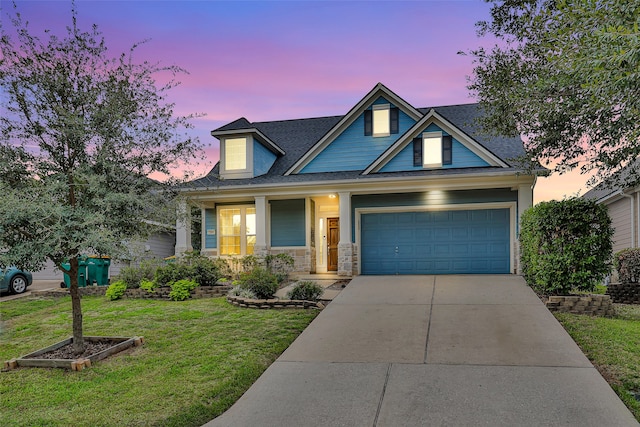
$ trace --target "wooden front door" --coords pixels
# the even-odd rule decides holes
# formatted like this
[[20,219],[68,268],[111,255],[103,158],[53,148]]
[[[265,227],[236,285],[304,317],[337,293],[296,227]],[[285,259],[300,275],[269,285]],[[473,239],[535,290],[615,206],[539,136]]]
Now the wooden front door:
[[327,218],[327,232],[328,236],[327,255],[327,271],[338,271],[338,256],[339,230],[339,218]]

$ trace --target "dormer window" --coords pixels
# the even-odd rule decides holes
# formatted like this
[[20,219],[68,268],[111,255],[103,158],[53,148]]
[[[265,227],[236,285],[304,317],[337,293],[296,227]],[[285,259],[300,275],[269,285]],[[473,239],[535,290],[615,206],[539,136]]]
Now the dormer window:
[[365,136],[382,137],[388,136],[392,134],[397,134],[399,130],[398,122],[399,118],[399,109],[388,104],[374,104],[370,110],[365,110],[364,115],[365,127],[364,132]]
[[220,148],[221,152],[220,172],[221,178],[228,179],[250,178],[253,177],[253,139],[250,137],[229,137],[221,140]]
[[438,168],[443,166],[452,164],[452,137],[449,135],[443,135],[442,132],[424,132],[422,136],[418,137],[413,140],[414,162],[414,166],[420,166],[424,168]]
[[247,167],[247,143],[246,138],[225,139],[225,170],[230,171],[245,170]]

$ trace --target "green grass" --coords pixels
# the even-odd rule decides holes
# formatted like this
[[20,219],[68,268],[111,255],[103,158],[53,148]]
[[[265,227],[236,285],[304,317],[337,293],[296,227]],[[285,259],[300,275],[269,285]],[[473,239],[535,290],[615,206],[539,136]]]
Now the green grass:
[[[103,426],[199,426],[225,411],[291,343],[316,315],[317,311],[293,310],[255,310],[232,307],[223,298],[190,300],[182,302],[132,299],[109,301],[104,297],[86,297],[82,299],[85,336],[145,336],[145,344],[99,362],[81,372],[58,369],[24,368],[0,373],[0,417],[2,426],[59,426],[80,425]],[[18,357],[67,338],[71,335],[71,303],[69,297],[57,299],[18,299],[0,303],[0,361]]]
[[575,315],[563,313],[556,313],[557,318],[580,347],[585,354],[598,369],[616,392],[629,408],[639,422],[640,420],[640,403],[634,398],[633,393],[640,393],[640,306],[622,305],[616,305],[616,316],[612,318],[591,317],[582,315]]

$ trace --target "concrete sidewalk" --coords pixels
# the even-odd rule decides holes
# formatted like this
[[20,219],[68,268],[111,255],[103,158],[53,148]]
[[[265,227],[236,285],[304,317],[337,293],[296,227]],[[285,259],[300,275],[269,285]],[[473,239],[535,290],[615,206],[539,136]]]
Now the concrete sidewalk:
[[206,426],[524,426],[637,426],[635,419],[561,326],[519,276],[361,276],[355,278],[239,400],[232,408]]

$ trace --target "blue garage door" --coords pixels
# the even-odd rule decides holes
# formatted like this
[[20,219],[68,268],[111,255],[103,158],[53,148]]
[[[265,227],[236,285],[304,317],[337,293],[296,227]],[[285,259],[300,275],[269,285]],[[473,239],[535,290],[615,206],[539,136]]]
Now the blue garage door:
[[510,220],[509,209],[484,209],[482,210],[466,210],[419,212],[373,213],[361,215],[361,246],[362,274],[378,275],[387,274],[497,274],[510,272]]

